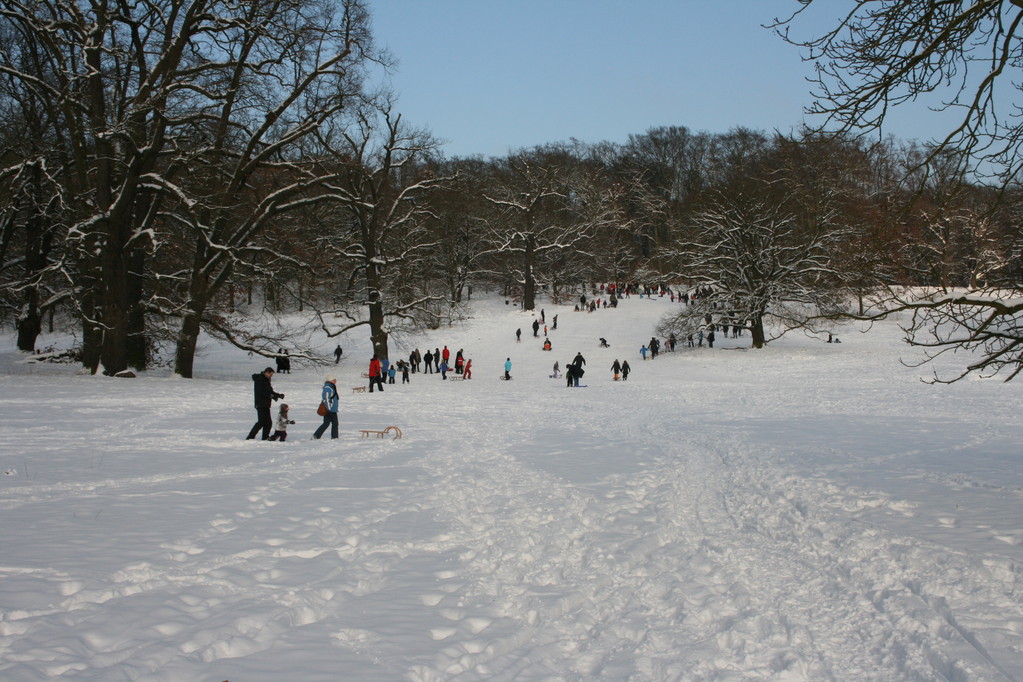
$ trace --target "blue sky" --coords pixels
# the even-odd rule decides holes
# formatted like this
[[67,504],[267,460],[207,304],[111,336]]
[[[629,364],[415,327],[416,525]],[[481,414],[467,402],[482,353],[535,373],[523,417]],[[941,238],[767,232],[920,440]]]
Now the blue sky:
[[[427,128],[446,143],[442,149],[448,156],[501,156],[514,149],[575,138],[585,142],[624,142],[630,133],[642,133],[655,126],[682,125],[694,131],[724,132],[737,126],[786,132],[800,125],[810,98],[812,66],[802,61],[800,51],[761,26],[797,7],[796,0],[465,0],[370,0],[376,39],[400,61],[390,81],[399,96],[398,109],[410,123]],[[919,110],[897,114],[886,131],[903,138],[926,137],[930,116]],[[809,16],[795,25],[800,34],[814,35],[829,23],[825,18]],[[829,0],[828,10],[837,11],[846,3]]]

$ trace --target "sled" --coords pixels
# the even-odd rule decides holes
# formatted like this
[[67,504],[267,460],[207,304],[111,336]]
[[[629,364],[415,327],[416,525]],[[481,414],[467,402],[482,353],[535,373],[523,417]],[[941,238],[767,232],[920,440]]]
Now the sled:
[[352,387],[352,392],[355,393],[364,393],[366,390],[366,386],[355,386],[357,387]]
[[393,433],[393,439],[398,439],[402,438],[403,434],[400,428],[396,426],[389,426],[382,430],[369,430],[371,429],[359,430],[363,438],[368,438],[372,435],[374,435],[378,438],[383,438],[387,435]]

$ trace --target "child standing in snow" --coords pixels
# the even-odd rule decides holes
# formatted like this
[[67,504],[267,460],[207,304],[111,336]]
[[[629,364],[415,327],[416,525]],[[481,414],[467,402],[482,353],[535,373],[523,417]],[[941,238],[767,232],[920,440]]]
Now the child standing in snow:
[[270,436],[269,440],[274,441],[278,440],[282,442],[286,441],[287,435],[287,426],[290,424],[295,424],[295,421],[289,419],[289,408],[287,404],[281,404],[275,424],[275,432]]

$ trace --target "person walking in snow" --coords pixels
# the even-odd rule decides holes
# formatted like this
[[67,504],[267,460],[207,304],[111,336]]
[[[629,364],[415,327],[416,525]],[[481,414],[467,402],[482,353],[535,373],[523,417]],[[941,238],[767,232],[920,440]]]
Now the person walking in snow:
[[567,387],[578,387],[580,379],[584,373],[584,371],[580,365],[573,362],[567,366],[565,374],[567,382]]
[[553,365],[553,372],[551,376],[551,377],[556,379],[559,378],[560,371],[559,362],[555,361]]
[[369,391],[371,394],[374,390],[374,386],[377,386],[382,393],[384,389],[382,371],[383,373],[382,364],[375,354],[370,361],[368,375],[369,373]]
[[622,363],[621,367],[622,375],[622,380],[626,382],[631,369],[627,360]]
[[466,361],[463,370],[463,379],[467,380],[471,379],[471,372],[472,360],[471,358]]
[[277,368],[276,372],[279,373],[290,374],[290,357],[287,351],[280,347],[275,358]]
[[270,409],[272,402],[285,397],[283,393],[278,393],[274,391],[270,380],[275,370],[271,367],[267,367],[260,373],[256,373],[252,375],[254,391],[254,403],[257,414],[257,421],[250,431],[246,439],[254,439],[258,432],[262,430],[262,440],[269,440],[270,430],[273,425]]
[[522,331],[521,328],[518,328],[515,333],[516,337],[516,341],[517,343],[521,342],[521,335]]
[[510,372],[512,367],[512,363],[510,359],[511,358],[507,358],[504,367],[505,371],[504,378],[506,380],[510,380],[511,378]]
[[648,350],[647,346],[643,345],[640,350],[641,355],[643,360],[647,360],[647,354]]
[[338,439],[338,419],[339,397],[336,388],[336,377],[332,375],[328,375],[323,386],[321,394],[321,399],[326,408],[326,412],[323,416],[323,422],[313,434],[313,439],[320,439],[323,434],[329,426],[331,429],[331,439]]
[[619,378],[619,374],[621,373],[621,366],[619,360],[615,359],[611,367],[611,370],[613,374],[613,380],[618,382]]
[[428,349],[425,354],[424,358],[425,364],[425,373],[433,373],[432,366],[433,368],[433,356],[430,350]]
[[538,333],[540,326],[540,324],[538,320],[534,319],[533,323],[532,324],[533,333],[534,337],[538,337]]
[[282,403],[279,409],[279,413],[276,420],[274,433],[270,436],[269,440],[274,441],[286,442],[287,434],[287,426],[290,424],[295,424],[295,421],[289,419],[289,405]]
[[334,350],[335,364],[338,364],[342,356],[343,352],[342,348],[339,343]]
[[572,364],[576,365],[581,368],[586,364],[585,360],[581,353],[582,352],[577,352],[577,354],[573,360]]

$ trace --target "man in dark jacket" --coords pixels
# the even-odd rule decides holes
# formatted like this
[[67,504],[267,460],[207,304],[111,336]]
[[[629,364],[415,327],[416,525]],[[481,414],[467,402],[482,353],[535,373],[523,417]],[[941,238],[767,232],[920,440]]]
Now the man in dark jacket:
[[254,439],[257,433],[262,429],[262,440],[269,440],[269,436],[272,425],[271,402],[285,397],[283,393],[276,393],[271,384],[270,379],[274,372],[273,368],[268,367],[262,372],[251,375],[254,383],[254,402],[257,413],[257,421],[251,430],[246,439]]

